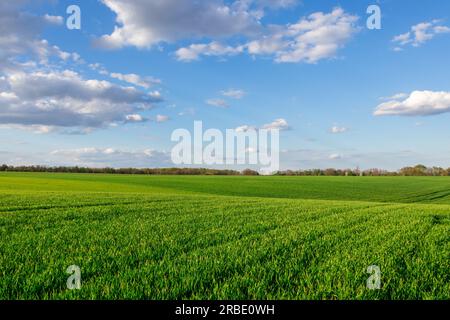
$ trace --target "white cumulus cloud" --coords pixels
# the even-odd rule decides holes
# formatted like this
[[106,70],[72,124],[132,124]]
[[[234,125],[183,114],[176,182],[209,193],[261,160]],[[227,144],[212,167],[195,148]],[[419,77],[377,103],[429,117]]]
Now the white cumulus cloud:
[[144,77],[144,78],[136,74],[128,74],[114,73],[110,73],[110,77],[116,79],[132,84],[136,86],[142,87],[147,89],[156,84],[160,84],[162,82],[158,79],[156,79],[148,77]]
[[208,99],[207,101],[206,99],[206,104],[207,104],[211,106],[223,108],[228,108],[229,106],[228,104],[225,100],[221,99]]
[[271,130],[275,129],[282,130],[286,130],[290,129],[290,127],[288,123],[285,119],[281,118],[279,118],[268,124],[266,124],[262,126],[262,129]]
[[342,155],[340,154],[334,153],[330,155],[329,158],[331,160],[335,160],[342,159]]
[[224,45],[215,41],[208,44],[193,44],[187,47],[179,49],[176,53],[179,60],[186,61],[198,60],[201,55],[210,56],[221,56],[234,55],[242,53],[247,53],[254,56],[258,55],[271,56],[277,63],[315,63],[321,60],[336,56],[338,50],[344,46],[358,30],[357,23],[359,17],[346,13],[342,8],[336,8],[331,13],[316,12],[306,17],[300,19],[297,23],[285,25],[274,25],[267,27],[265,33],[243,44],[235,46]]
[[60,25],[62,25],[64,22],[64,20],[62,16],[55,16],[47,14],[43,17],[45,21],[51,24]]
[[156,122],[161,123],[166,122],[171,119],[168,117],[170,116],[164,115],[160,115],[159,113],[156,117]]
[[[28,14],[25,6],[32,1],[23,0],[19,1],[0,1],[0,126],[18,128],[43,133],[58,131],[70,134],[89,133],[95,128],[106,127],[120,123],[145,121],[138,112],[153,108],[154,104],[163,100],[160,91],[147,92],[130,85],[122,86],[107,81],[83,77],[80,73],[72,71],[70,67],[77,67],[85,63],[79,54],[62,50],[41,37],[43,29],[47,26],[61,24],[61,17],[49,15],[39,16]],[[147,88],[156,80],[132,74],[123,74],[115,73],[112,77],[136,86]],[[105,69],[99,64],[90,64],[91,69],[102,71]]]
[[450,112],[450,92],[440,91],[426,91],[414,91],[406,97],[390,100],[378,105],[373,114],[377,116],[393,115],[406,116],[423,116],[440,114]]
[[236,89],[230,89],[221,92],[223,96],[234,99],[236,99],[238,100],[243,98],[246,94],[246,92],[242,90]]
[[137,114],[131,114],[126,116],[126,121],[131,122],[143,122],[144,120],[144,119],[141,115]]
[[69,127],[103,127],[115,122],[125,120],[136,121],[137,116],[131,112],[153,108],[154,103],[161,101],[161,97],[154,94],[142,92],[133,87],[122,87],[109,82],[92,79],[84,79],[76,72],[65,70],[66,71],[34,72],[17,72],[8,74],[3,81],[4,88],[0,94],[2,105],[0,109],[0,124],[7,124]]
[[236,128],[235,127],[235,131],[239,133],[240,132],[244,132],[253,131],[257,130],[256,127],[248,125],[244,125],[240,126]]
[[120,48],[126,46],[135,46],[139,48],[148,48],[162,42],[172,42],[183,39],[209,37],[225,37],[240,34],[248,34],[256,32],[260,27],[259,22],[260,14],[250,9],[250,1],[235,1],[230,3],[222,0],[197,1],[183,0],[146,1],[138,0],[102,0],[116,15],[116,25],[112,33],[103,36],[97,40],[97,44],[106,48]]
[[401,51],[403,46],[410,45],[417,47],[434,38],[437,34],[450,33],[450,28],[446,26],[442,25],[440,20],[432,20],[434,21],[420,23],[411,27],[411,30],[405,33],[395,36],[392,41],[399,46],[393,49],[396,51]]
[[333,126],[330,128],[330,132],[334,134],[344,133],[348,131],[348,128],[344,127],[337,126]]
[[239,54],[243,52],[244,48],[243,46],[234,47],[230,46],[224,45],[216,41],[206,44],[192,44],[187,47],[178,49],[175,53],[179,61],[189,62],[194,60],[198,60],[202,55],[207,56],[231,56]]

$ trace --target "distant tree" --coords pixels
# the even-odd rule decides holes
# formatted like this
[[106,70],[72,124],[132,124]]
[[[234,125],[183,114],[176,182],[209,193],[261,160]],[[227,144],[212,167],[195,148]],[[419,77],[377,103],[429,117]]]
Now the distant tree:
[[431,173],[431,175],[436,176],[445,176],[447,175],[447,171],[444,169],[440,167],[434,167],[429,169]]
[[247,176],[257,176],[260,174],[257,171],[249,169],[245,169],[244,171],[243,169],[242,175]]

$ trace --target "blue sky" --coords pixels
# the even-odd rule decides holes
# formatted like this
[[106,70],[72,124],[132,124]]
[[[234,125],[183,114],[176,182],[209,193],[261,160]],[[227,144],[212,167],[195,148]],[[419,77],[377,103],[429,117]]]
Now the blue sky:
[[[396,169],[417,163],[450,167],[449,129],[450,91],[448,54],[450,50],[450,3],[446,1],[363,1],[259,0],[223,1],[157,0],[43,1],[20,1],[0,6],[0,162],[10,164],[163,167],[170,166],[171,134],[177,127],[192,130],[194,120],[202,120],[206,128],[226,128],[271,126],[281,129],[281,169],[349,167]],[[381,30],[369,30],[366,26],[368,5],[377,4],[381,10]],[[81,30],[68,30],[66,8],[74,4],[81,8]]]

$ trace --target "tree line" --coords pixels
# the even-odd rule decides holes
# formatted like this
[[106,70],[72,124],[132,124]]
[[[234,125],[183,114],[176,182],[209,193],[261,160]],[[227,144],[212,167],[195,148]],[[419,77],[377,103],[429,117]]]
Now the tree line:
[[[0,171],[19,172],[43,172],[66,173],[85,173],[108,174],[131,174],[154,175],[227,175],[236,176],[240,175],[249,176],[255,176],[260,174],[256,170],[247,169],[242,171],[201,168],[108,168],[96,168],[72,166],[12,166],[4,164],[0,166]],[[427,167],[423,165],[418,165],[411,167],[405,167],[397,171],[391,171],[374,168],[369,170],[351,169],[336,169],[332,168],[324,169],[290,170],[278,171],[273,175],[282,176],[450,176],[450,168],[432,167]]]
[[223,170],[203,168],[112,168],[108,167],[102,168],[80,167],[76,166],[57,166],[53,167],[47,166],[10,166],[3,164],[5,165],[0,166],[0,171],[21,172],[36,172],[71,173],[85,173],[108,174],[132,174],[155,175],[240,175],[241,172],[233,170]]
[[397,171],[390,171],[376,168],[365,170],[360,170],[359,168],[353,169],[336,169],[332,168],[326,169],[296,170],[279,171],[276,175],[289,176],[450,176],[450,168],[432,167],[427,167],[423,165],[417,165],[412,167],[404,167]]

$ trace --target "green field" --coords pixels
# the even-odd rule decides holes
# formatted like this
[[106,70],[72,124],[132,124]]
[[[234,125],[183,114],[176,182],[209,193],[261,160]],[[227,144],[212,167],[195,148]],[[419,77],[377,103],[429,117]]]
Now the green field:
[[[0,299],[450,299],[450,177],[266,177],[204,176],[148,176],[18,173],[0,173]],[[82,273],[82,290],[68,290],[66,268],[71,265],[79,265]],[[381,290],[370,290],[366,287],[367,269],[372,264],[381,268]]]

